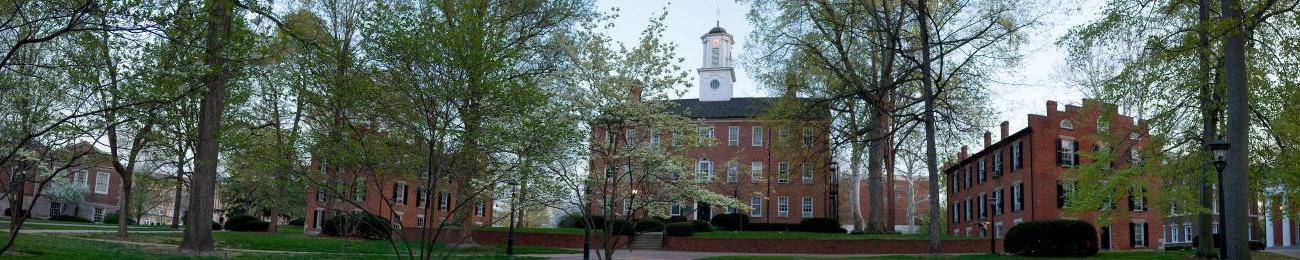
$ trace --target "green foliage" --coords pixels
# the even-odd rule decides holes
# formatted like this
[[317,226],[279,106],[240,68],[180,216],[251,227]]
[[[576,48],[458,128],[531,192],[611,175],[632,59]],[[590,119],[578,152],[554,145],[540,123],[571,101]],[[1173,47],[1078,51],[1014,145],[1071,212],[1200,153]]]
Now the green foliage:
[[266,232],[270,224],[269,222],[262,221],[256,217],[247,215],[237,215],[229,218],[224,225],[226,230],[242,232],[252,231],[255,232]]
[[652,232],[657,231],[661,231],[664,227],[664,223],[654,219],[650,219],[646,218],[648,219],[643,219],[637,220],[635,230],[638,232],[646,232],[648,231]]
[[718,214],[712,217],[711,224],[721,230],[740,230],[742,227],[750,224],[750,219],[747,214],[739,213],[730,213],[728,214]]
[[389,221],[376,215],[360,212],[362,213],[341,214],[332,217],[323,222],[321,234],[332,236],[342,236],[357,237],[376,240],[389,239],[392,229]]
[[1024,256],[1070,257],[1087,257],[1096,255],[1098,250],[1097,237],[1094,226],[1087,222],[1075,220],[1046,220],[1044,221],[1030,221],[1021,223],[1014,226],[1007,232],[1004,242],[1006,252],[1017,255]]
[[289,221],[288,220],[288,225],[293,226],[297,226],[301,227],[304,226],[305,222],[305,219],[303,218],[296,218]]
[[694,232],[699,233],[709,232],[713,231],[713,227],[709,222],[702,220],[693,220],[689,222],[693,227]]
[[840,225],[839,221],[829,218],[805,218],[800,221],[799,226],[801,231],[809,232],[830,233],[848,233]]
[[694,224],[686,222],[675,222],[667,225],[667,229],[666,231],[668,236],[683,237],[688,237],[694,235]]
[[[119,214],[115,213],[111,213],[103,217],[103,223],[110,224],[114,224],[118,223],[119,219]],[[132,218],[128,218],[127,222],[129,226],[130,225],[136,225],[137,223],[136,219]]]

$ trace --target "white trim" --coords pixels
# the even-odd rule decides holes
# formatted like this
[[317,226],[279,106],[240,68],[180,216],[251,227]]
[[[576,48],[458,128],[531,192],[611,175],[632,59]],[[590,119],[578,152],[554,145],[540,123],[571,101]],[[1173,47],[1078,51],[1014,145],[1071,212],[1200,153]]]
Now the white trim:
[[[94,193],[99,194],[108,194],[111,184],[112,175],[107,172],[96,172],[96,179],[94,185]],[[103,187],[101,190],[100,184],[103,183]]]

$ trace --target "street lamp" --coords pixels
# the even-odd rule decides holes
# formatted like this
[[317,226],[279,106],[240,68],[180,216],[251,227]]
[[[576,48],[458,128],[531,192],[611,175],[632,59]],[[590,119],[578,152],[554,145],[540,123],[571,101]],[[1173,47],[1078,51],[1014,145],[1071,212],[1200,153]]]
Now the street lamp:
[[1227,165],[1227,161],[1226,157],[1231,144],[1223,140],[1215,140],[1209,144],[1213,154],[1213,163],[1217,173],[1217,183],[1218,218],[1219,222],[1218,229],[1218,236],[1211,236],[1211,243],[1219,248],[1219,255],[1221,259],[1227,255],[1226,244],[1227,240],[1223,245],[1219,245],[1217,237],[1222,236],[1226,239],[1226,227],[1224,197],[1223,172]]
[[996,234],[992,228],[992,223],[991,219],[985,219],[978,223],[985,229],[985,230],[988,235],[990,243],[990,251],[993,255],[997,256],[996,247],[996,240],[995,242]]

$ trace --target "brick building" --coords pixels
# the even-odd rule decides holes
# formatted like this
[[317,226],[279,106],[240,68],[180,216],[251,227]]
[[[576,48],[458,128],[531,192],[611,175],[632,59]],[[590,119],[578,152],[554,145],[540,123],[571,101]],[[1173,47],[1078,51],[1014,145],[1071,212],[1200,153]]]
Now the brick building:
[[[929,191],[928,181],[925,176],[908,177],[901,175],[895,175],[892,184],[888,182],[883,183],[886,189],[893,185],[892,193],[886,193],[886,200],[892,200],[892,203],[886,203],[886,224],[894,226],[892,230],[903,233],[911,233],[924,232],[922,224],[928,216],[930,206],[928,201]],[[840,205],[841,210],[839,216],[843,223],[851,225],[851,217],[847,203],[848,189],[851,183],[845,181],[840,187],[842,197]],[[869,197],[871,193],[865,176],[863,176],[863,182],[859,184],[861,188],[860,198],[864,219],[870,211]],[[911,213],[909,217],[909,207],[915,207]]]
[[[85,187],[85,194],[78,203],[65,204],[52,201],[46,196],[36,197],[37,191],[36,186],[40,180],[29,175],[22,184],[23,207],[32,206],[28,210],[29,216],[37,218],[48,218],[59,215],[77,216],[101,223],[104,217],[118,211],[120,202],[121,182],[111,165],[107,154],[86,144],[78,144],[69,149],[90,150],[89,154],[76,159],[76,163],[72,163],[73,167],[63,170],[57,178],[65,179],[74,185]],[[32,163],[44,163],[49,168],[62,167],[67,161],[33,162],[12,161],[0,168],[0,188],[5,192],[18,187],[12,181],[22,174],[34,174],[37,167]],[[9,197],[0,201],[0,208],[3,208],[4,215],[9,216],[12,212]],[[52,180],[42,190],[51,186]]]
[[493,212],[490,191],[479,193],[473,203],[461,204],[461,198],[455,194],[456,186],[448,177],[440,178],[434,190],[426,187],[429,178],[428,171],[406,174],[374,174],[368,171],[345,169],[325,163],[318,159],[312,159],[311,174],[319,180],[339,188],[333,193],[316,185],[309,186],[307,190],[305,213],[304,232],[308,234],[319,234],[324,221],[336,215],[361,212],[368,212],[379,216],[405,228],[420,228],[441,223],[456,223],[456,214],[470,210],[470,221],[476,225],[490,225]]
[[[1008,132],[1008,122],[1001,123],[1000,139],[993,140],[991,133],[985,132],[983,149],[969,154],[965,146],[957,156],[957,161],[948,163],[944,168],[948,213],[946,217],[950,234],[957,235],[986,237],[988,231],[980,226],[986,221],[992,224],[994,233],[1000,238],[1012,226],[1024,221],[1056,219],[1078,219],[1090,222],[1096,225],[1100,248],[1108,249],[1161,248],[1163,216],[1147,207],[1145,197],[1158,196],[1157,189],[1150,189],[1143,197],[1118,199],[1105,210],[1126,211],[1112,218],[1108,225],[1098,225],[1095,211],[1078,215],[1067,214],[1064,209],[1066,196],[1073,185],[1060,179],[1061,174],[1091,161],[1087,156],[1079,156],[1083,147],[1091,147],[1093,152],[1099,149],[1113,149],[1117,155],[1110,167],[1123,168],[1132,163],[1140,163],[1139,153],[1146,145],[1148,137],[1144,129],[1137,129],[1136,119],[1118,114],[1116,106],[1085,98],[1082,107],[1066,105],[1064,110],[1058,110],[1057,102],[1047,101],[1045,115],[1028,115],[1026,128],[1012,133]],[[1098,141],[1098,133],[1109,133],[1120,141],[1113,145]],[[1113,115],[1108,121],[1102,115]]]

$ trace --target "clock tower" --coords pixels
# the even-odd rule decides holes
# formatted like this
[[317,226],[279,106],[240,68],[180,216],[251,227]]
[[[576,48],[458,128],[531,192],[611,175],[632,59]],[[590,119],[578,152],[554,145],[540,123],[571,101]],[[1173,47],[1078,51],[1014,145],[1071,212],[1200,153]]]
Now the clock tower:
[[706,34],[701,37],[703,48],[703,65],[698,69],[700,101],[727,101],[731,99],[733,94],[732,89],[735,78],[731,56],[734,43],[732,35],[728,34],[724,29],[719,26],[713,28]]

